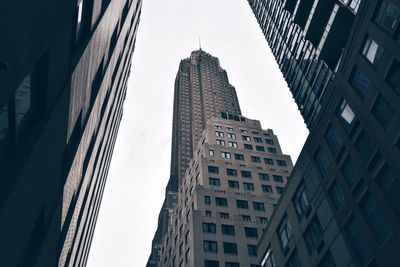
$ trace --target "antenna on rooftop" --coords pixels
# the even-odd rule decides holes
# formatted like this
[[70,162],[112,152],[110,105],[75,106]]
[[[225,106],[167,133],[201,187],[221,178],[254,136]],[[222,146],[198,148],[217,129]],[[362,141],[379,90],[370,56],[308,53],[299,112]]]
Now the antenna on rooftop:
[[199,46],[200,52],[202,50],[201,45],[201,38],[199,36]]

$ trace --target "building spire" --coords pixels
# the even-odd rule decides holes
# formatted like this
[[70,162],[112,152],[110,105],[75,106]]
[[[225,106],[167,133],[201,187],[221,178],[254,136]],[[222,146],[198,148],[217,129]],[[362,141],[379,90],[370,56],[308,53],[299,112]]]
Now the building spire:
[[199,50],[202,51],[201,44],[201,39],[199,35]]

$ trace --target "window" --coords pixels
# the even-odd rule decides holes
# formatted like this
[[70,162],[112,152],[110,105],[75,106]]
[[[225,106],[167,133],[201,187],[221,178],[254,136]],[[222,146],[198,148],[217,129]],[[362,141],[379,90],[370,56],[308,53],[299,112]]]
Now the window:
[[205,260],[204,263],[204,267],[219,267],[219,262],[217,261],[209,260]]
[[242,140],[247,141],[251,141],[251,140],[250,136],[244,135],[242,135]]
[[265,211],[265,208],[264,203],[258,202],[253,202],[253,206],[254,210],[259,211]]
[[274,267],[276,266],[273,254],[271,249],[269,248],[268,247],[267,251],[262,259],[261,264],[264,267]]
[[344,195],[342,190],[340,186],[336,180],[335,180],[330,187],[328,191],[329,194],[333,204],[336,209],[340,208],[344,201]]
[[249,150],[253,150],[253,146],[249,144],[244,144],[244,148]]
[[220,131],[215,131],[215,135],[218,137],[224,137],[224,133]]
[[231,127],[227,127],[225,128],[229,131],[233,131],[235,130]]
[[207,217],[211,217],[212,216],[212,212],[208,210],[205,211],[205,216]]
[[236,148],[238,147],[237,142],[228,141],[228,146]]
[[80,37],[82,30],[82,22],[83,6],[83,2],[84,2],[83,0],[78,4],[77,11],[77,16],[76,33],[76,39],[77,41]]
[[257,143],[262,143],[262,138],[257,137],[253,137],[254,141]]
[[239,182],[230,180],[228,180],[228,184],[229,188],[232,188],[239,189]]
[[244,158],[244,155],[242,154],[233,154],[235,155],[235,159],[238,160],[242,160],[243,162]]
[[347,104],[346,100],[343,99],[340,104],[336,112],[342,124],[345,128],[348,128],[352,123],[354,121],[355,115],[353,111],[349,105]]
[[264,224],[268,223],[268,218],[266,217],[257,217],[259,221],[259,222]]
[[366,74],[357,67],[354,67],[350,79],[350,83],[355,90],[355,91],[361,98],[365,97],[368,91],[371,84],[371,82]]
[[398,215],[400,215],[400,182],[399,175],[392,169],[386,164],[385,163],[379,172],[376,177],[376,181],[379,187],[385,195],[392,207],[394,208]]
[[216,178],[209,178],[209,185],[214,186],[215,186],[219,187],[220,185],[220,179]]
[[282,187],[276,186],[276,190],[278,194],[282,194],[284,192],[284,188]]
[[273,175],[273,180],[276,182],[283,182],[283,177],[279,175]]
[[309,254],[313,253],[318,246],[322,238],[322,232],[320,224],[318,218],[315,216],[312,220],[307,228],[304,233],[304,237],[305,241]]
[[275,148],[269,147],[267,148],[269,153],[271,153],[276,154],[277,152]]
[[209,156],[213,157],[214,155],[214,150],[209,150]]
[[350,157],[346,157],[348,158],[344,161],[342,168],[342,172],[347,182],[351,189],[354,187],[359,180],[360,178],[360,174],[358,170],[355,166],[353,162]]
[[304,182],[302,181],[297,189],[296,194],[295,192],[294,198],[293,200],[297,215],[299,216],[299,218],[303,216],[306,212],[309,206],[309,201],[306,192],[306,188]]
[[285,160],[277,160],[278,167],[279,166],[281,166],[286,167],[287,165]]
[[244,228],[246,237],[254,238],[258,238],[258,233],[257,228],[250,227],[246,227]]
[[223,241],[223,245],[224,253],[227,254],[237,254],[237,245],[236,243],[224,242]]
[[268,193],[272,193],[273,191],[272,192],[272,187],[269,185],[261,185],[262,189],[263,192]]
[[250,222],[251,222],[251,216],[247,215],[242,215],[242,217],[243,221]]
[[210,196],[204,196],[204,201],[206,205],[210,205],[211,204],[211,200]]
[[259,176],[260,180],[264,181],[268,181],[269,179],[269,175],[265,173],[259,173]]
[[229,219],[230,217],[229,213],[221,212],[219,213],[220,217],[220,218],[225,219]]
[[225,146],[225,141],[223,140],[216,139],[216,144],[218,145]]
[[233,133],[227,133],[227,137],[230,139],[236,139],[236,135]]
[[185,254],[185,261],[187,264],[190,260],[190,249],[188,249]]
[[231,158],[231,154],[228,152],[221,152],[221,157],[224,158],[230,159]]
[[363,130],[358,137],[355,143],[355,146],[359,153],[359,154],[363,160],[363,161],[367,163],[374,153],[376,149],[374,143],[369,137],[364,130]]
[[233,225],[229,225],[221,224],[221,233],[224,235],[229,235],[234,236],[235,234],[235,229]]
[[214,252],[214,253],[218,252],[218,248],[217,243],[216,241],[203,240],[203,248],[205,252]]
[[225,265],[225,267],[240,267],[239,263],[233,262],[226,262]]
[[251,256],[257,256],[257,246],[255,245],[247,245],[248,251],[248,255]]
[[384,129],[388,127],[394,116],[395,111],[388,101],[380,94],[379,94],[375,102],[371,111],[375,118]]
[[245,129],[241,129],[239,130],[243,133],[247,133],[249,132]]
[[227,171],[227,175],[230,176],[237,176],[237,170],[233,169],[231,169],[227,168],[226,171]]
[[256,150],[259,151],[265,152],[265,148],[262,146],[256,146]]
[[282,248],[283,248],[284,251],[288,246],[290,240],[292,236],[292,232],[291,227],[288,220],[287,219],[286,215],[281,222],[278,229],[278,233]]
[[228,206],[228,202],[226,198],[224,198],[216,197],[215,200],[217,206],[222,206],[226,207]]
[[329,250],[324,256],[320,262],[317,267],[332,267],[336,266],[335,262]]
[[215,166],[208,166],[208,171],[209,173],[213,173],[218,174],[219,172],[219,168]]
[[382,57],[384,50],[381,46],[378,45],[376,41],[370,38],[367,38],[365,41],[364,46],[362,52],[366,59],[375,66],[380,62],[380,60]]
[[252,156],[251,157],[251,161],[255,163],[261,163],[261,161],[260,157]]
[[252,183],[248,183],[244,182],[243,185],[244,190],[253,191],[254,191],[254,185]]
[[386,217],[383,211],[383,209],[379,208],[378,204],[375,198],[368,192],[363,198],[360,204],[361,211],[368,223],[368,224],[376,237],[380,245],[384,243],[383,242],[387,240],[390,235],[391,235],[392,231],[390,227],[387,222]]
[[222,129],[222,126],[218,125],[214,125],[214,128],[217,129]]
[[190,242],[190,231],[188,231],[185,235],[185,240],[186,244]]
[[237,208],[244,209],[249,209],[248,201],[242,200],[236,200],[236,202]]
[[249,171],[241,170],[241,176],[244,178],[251,178],[252,176],[251,172]]
[[327,172],[329,166],[329,162],[325,155],[322,151],[321,148],[318,148],[317,152],[315,153],[314,158],[315,161],[319,171],[322,176],[325,176]]
[[383,1],[375,19],[376,24],[391,35],[394,33],[399,22],[400,14],[400,9],[396,6],[394,4],[390,3],[387,1]]
[[348,238],[350,242],[356,251],[362,265],[364,265],[371,259],[373,254],[368,242],[360,231],[359,227],[354,218],[355,217],[351,217],[345,226],[345,230],[348,236]]
[[203,222],[202,227],[203,225],[203,232],[206,233],[216,233],[216,224],[214,223],[207,223]]
[[[298,255],[297,250],[295,250],[290,257],[285,265],[285,267],[301,267],[301,265],[300,260]],[[334,266],[333,264],[332,266]]]
[[326,142],[327,142],[328,146],[333,154],[334,155],[336,155],[339,151],[342,146],[342,141],[337,132],[335,128],[331,125],[329,125],[325,133],[324,137]]
[[385,80],[397,93],[400,93],[400,63],[396,60],[394,60],[390,68],[387,76]]
[[264,160],[265,164],[272,165],[274,165],[273,159],[269,158],[264,158]]
[[274,141],[271,139],[266,138],[265,140],[266,144],[274,144]]

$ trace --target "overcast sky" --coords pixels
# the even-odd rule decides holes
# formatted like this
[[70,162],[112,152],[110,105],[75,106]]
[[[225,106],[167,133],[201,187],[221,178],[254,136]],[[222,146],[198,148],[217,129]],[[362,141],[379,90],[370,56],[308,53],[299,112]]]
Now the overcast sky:
[[164,192],[169,176],[174,82],[180,60],[189,57],[191,51],[199,49],[199,36],[201,39],[202,49],[220,59],[221,66],[227,71],[230,83],[235,86],[243,115],[249,118],[260,120],[264,129],[271,128],[277,135],[284,153],[291,155],[293,161],[296,160],[308,133],[302,119],[254,16],[246,0],[144,0],[130,79],[128,85],[128,92],[124,107],[124,112],[107,181],[88,262],[88,267],[117,266],[145,266],[150,253],[151,243],[157,224],[157,219],[164,197]]

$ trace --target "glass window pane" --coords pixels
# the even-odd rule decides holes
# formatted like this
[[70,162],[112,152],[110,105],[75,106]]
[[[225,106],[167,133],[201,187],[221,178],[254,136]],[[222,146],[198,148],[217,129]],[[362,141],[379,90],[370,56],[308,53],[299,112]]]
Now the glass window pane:
[[395,31],[396,27],[398,24],[400,16],[400,9],[394,5],[385,1],[383,1],[375,21],[379,26],[391,34]]
[[350,187],[351,188],[353,188],[360,178],[360,174],[358,170],[355,166],[351,158],[347,157],[342,167],[342,171],[344,176]]
[[394,114],[394,110],[392,106],[389,103],[383,96],[379,95],[375,102],[371,112],[384,129],[385,128],[390,124],[390,123],[393,118]]
[[365,97],[367,93],[371,83],[367,75],[362,71],[358,68],[357,67],[353,70],[352,74],[350,78],[350,82],[352,86],[355,90],[358,95],[362,98],[364,98]]
[[339,116],[340,120],[345,127],[346,127],[350,126],[353,121],[355,117],[355,115],[353,111],[349,105],[347,104],[346,100],[343,99],[340,105],[338,111],[337,109],[337,113]]
[[0,143],[6,139],[8,135],[9,128],[8,115],[8,107],[6,104],[4,107],[0,109]]
[[18,128],[20,124],[23,119],[28,112],[30,108],[31,104],[31,90],[30,75],[28,75],[23,81],[17,89],[15,93],[15,98],[16,120],[16,124]]

